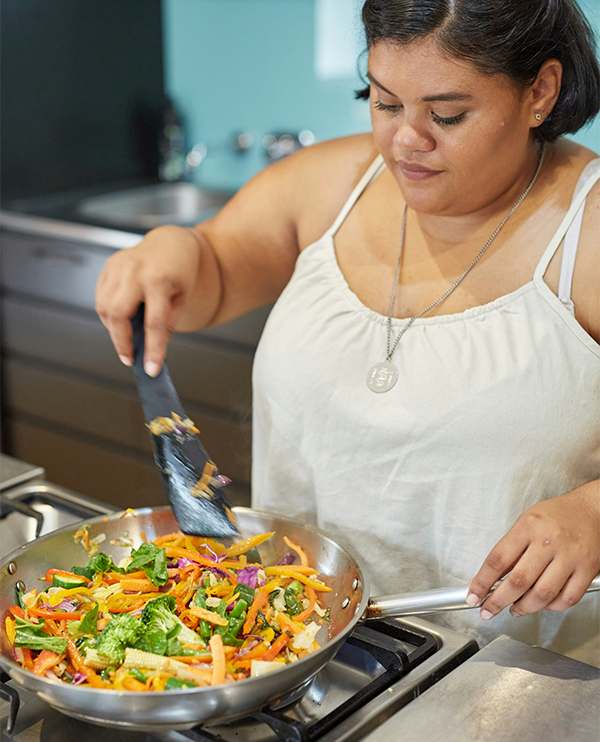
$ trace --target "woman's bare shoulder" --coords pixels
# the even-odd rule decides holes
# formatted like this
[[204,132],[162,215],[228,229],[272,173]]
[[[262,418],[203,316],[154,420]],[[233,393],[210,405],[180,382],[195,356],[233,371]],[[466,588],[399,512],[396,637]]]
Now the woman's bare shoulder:
[[301,249],[317,239],[329,228],[356,184],[373,161],[379,154],[371,134],[357,134],[323,142],[304,149],[289,158],[286,175],[294,180],[294,220],[297,226],[298,241]]

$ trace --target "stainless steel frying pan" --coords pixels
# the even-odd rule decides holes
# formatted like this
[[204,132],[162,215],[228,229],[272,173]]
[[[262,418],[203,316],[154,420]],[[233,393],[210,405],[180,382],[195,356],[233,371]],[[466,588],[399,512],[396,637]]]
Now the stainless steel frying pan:
[[[7,611],[15,602],[15,586],[20,580],[28,590],[40,586],[38,580],[51,568],[67,569],[87,563],[87,555],[81,546],[74,543],[73,536],[79,526],[68,526],[11,553],[0,567],[0,615],[2,622],[0,637],[0,666],[11,675],[14,682],[34,692],[59,711],[85,721],[106,726],[155,731],[187,729],[197,724],[234,719],[256,709],[281,701],[310,681],[334,655],[357,625],[367,619],[469,608],[465,602],[468,587],[370,599],[368,577],[358,558],[347,548],[338,543],[321,530],[293,520],[243,508],[234,508],[242,538],[273,530],[276,535],[259,547],[265,564],[276,564],[288,549],[283,540],[283,535],[302,545],[324,581],[333,591],[320,594],[322,603],[331,609],[330,622],[324,624],[317,637],[322,649],[271,674],[224,685],[178,691],[145,693],[96,689],[74,686],[34,675],[14,661],[4,628]],[[149,540],[179,529],[170,507],[138,509],[134,515],[115,514],[90,520],[90,538],[106,533],[103,550],[117,562],[129,553],[129,548],[109,543],[127,530],[136,547],[141,543],[140,532],[144,532]],[[600,589],[598,577],[590,589]]]

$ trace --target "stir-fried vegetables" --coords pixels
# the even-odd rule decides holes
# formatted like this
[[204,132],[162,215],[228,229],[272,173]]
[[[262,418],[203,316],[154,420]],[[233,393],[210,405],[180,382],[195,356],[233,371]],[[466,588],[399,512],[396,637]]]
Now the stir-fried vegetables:
[[263,566],[256,547],[274,534],[262,534],[229,547],[212,540],[171,533],[131,549],[130,557],[117,565],[104,553],[94,553],[84,566],[73,566],[70,571],[51,569],[44,575],[48,588],[19,593],[3,624],[16,661],[34,673],[71,684],[119,690],[162,691],[226,683],[270,672],[319,649],[315,636],[328,616],[316,595],[330,590],[319,578],[301,547],[285,539],[292,552],[285,555],[278,565]]

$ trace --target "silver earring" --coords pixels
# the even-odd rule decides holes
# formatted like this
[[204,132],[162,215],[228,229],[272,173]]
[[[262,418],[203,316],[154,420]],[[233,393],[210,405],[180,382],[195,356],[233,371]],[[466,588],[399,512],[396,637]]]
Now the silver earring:
[[542,117],[541,113],[537,112],[534,115],[536,121],[542,121]]

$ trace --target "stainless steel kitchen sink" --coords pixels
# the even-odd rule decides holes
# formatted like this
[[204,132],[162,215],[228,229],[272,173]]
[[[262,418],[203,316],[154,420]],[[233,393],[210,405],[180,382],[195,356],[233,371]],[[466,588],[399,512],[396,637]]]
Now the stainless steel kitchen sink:
[[116,226],[148,229],[167,224],[191,225],[210,218],[232,197],[233,193],[200,188],[191,183],[177,182],[144,186],[87,198],[81,201],[77,208],[82,216]]

